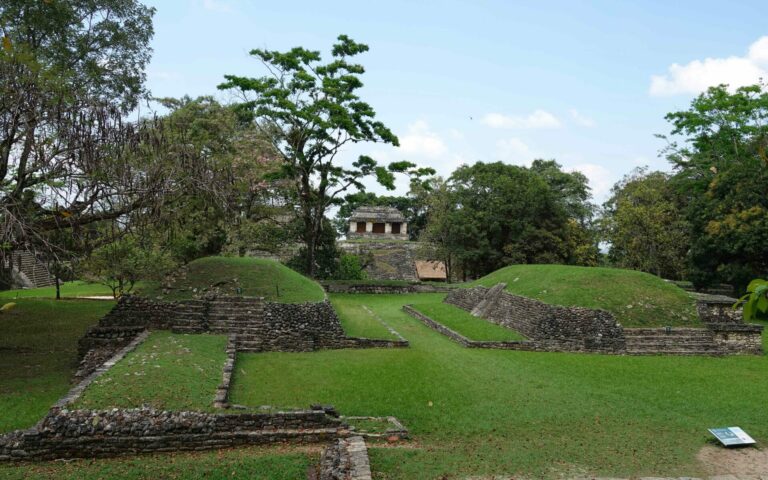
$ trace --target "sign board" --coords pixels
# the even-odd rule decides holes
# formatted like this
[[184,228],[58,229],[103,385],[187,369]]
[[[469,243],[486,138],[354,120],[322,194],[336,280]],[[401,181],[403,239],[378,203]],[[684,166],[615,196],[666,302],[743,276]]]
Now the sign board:
[[755,440],[751,437],[739,427],[726,427],[724,428],[717,428],[709,429],[709,432],[713,434],[725,447],[733,446],[739,446],[755,444]]

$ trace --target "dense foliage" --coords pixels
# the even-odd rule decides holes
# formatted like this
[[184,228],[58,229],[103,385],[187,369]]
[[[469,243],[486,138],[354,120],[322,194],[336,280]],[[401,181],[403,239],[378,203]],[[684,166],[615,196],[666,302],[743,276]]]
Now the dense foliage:
[[713,87],[695,99],[688,110],[671,113],[665,117],[673,124],[672,134],[683,138],[683,144],[671,143],[667,156],[676,170],[674,184],[685,200],[685,217],[690,226],[689,278],[698,286],[727,281],[741,290],[754,278],[764,275],[768,272],[768,143],[768,92],[762,84],[737,89],[730,94],[725,86]]
[[422,240],[432,243],[454,277],[471,277],[482,276],[506,265],[520,263],[567,263],[592,264],[597,256],[596,240],[584,230],[592,217],[587,180],[581,173],[565,173],[557,162],[536,160],[531,168],[509,165],[499,162],[487,164],[479,162],[471,166],[460,166],[446,182],[437,181],[429,198],[429,221],[421,236]]
[[604,205],[604,215],[602,223],[604,237],[610,244],[609,259],[613,265],[644,271],[665,278],[678,279],[685,278],[686,258],[689,242],[689,225],[683,217],[681,198],[671,183],[670,175],[662,172],[649,172],[645,169],[636,169],[613,187],[611,197]]
[[0,233],[5,251],[14,248],[32,248],[55,254],[65,249],[51,238],[51,232],[68,228],[71,235],[81,233],[84,226],[116,218],[149,205],[164,193],[164,177],[153,164],[152,143],[145,130],[124,122],[124,115],[132,110],[144,96],[144,69],[150,58],[149,42],[153,34],[151,18],[155,10],[142,5],[135,0],[41,1],[8,0],[0,4],[0,150]]

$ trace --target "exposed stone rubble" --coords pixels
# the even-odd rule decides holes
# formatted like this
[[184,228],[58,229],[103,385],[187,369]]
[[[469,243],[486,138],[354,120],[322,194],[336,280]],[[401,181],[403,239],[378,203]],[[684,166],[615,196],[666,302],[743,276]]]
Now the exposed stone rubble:
[[222,378],[222,382],[218,387],[214,399],[213,406],[216,408],[229,408],[229,392],[237,354],[235,335],[230,335],[226,348],[227,359],[223,368]]
[[364,439],[360,435],[347,438],[340,438],[333,443],[324,451],[321,462],[319,480],[371,480],[372,478],[369,459]]
[[35,428],[23,430],[0,436],[0,461],[37,460],[106,457],[153,452],[194,451],[286,441],[311,442],[329,441],[344,433],[346,427],[339,419],[322,410],[307,410],[290,412],[225,414],[219,413],[164,411],[149,408],[97,410],[70,410],[54,408]]

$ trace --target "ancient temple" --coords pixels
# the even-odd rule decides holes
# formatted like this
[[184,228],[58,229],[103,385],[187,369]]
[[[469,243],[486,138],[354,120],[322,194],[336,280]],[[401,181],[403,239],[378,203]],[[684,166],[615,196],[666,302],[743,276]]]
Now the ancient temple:
[[346,237],[351,240],[358,239],[385,240],[408,240],[407,227],[407,223],[402,213],[395,208],[391,207],[377,207],[363,206],[354,211],[349,221],[350,227]]

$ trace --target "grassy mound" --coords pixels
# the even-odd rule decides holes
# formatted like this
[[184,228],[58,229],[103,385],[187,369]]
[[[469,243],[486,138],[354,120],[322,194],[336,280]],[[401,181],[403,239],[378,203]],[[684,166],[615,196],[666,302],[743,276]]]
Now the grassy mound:
[[627,327],[658,326],[693,326],[699,324],[695,309],[695,301],[682,289],[655,276],[641,272],[621,269],[556,265],[513,265],[494,272],[470,284],[490,287],[500,282],[506,282],[508,292],[557,305],[605,309],[614,314],[618,321]]
[[216,292],[223,295],[238,295],[256,297],[265,297],[266,300],[284,303],[316,302],[324,300],[324,292],[321,286],[312,280],[273,260],[245,257],[205,257],[192,262],[168,285],[152,284],[140,289],[137,293],[153,298],[160,297],[166,300],[179,300],[195,298],[210,292]]

